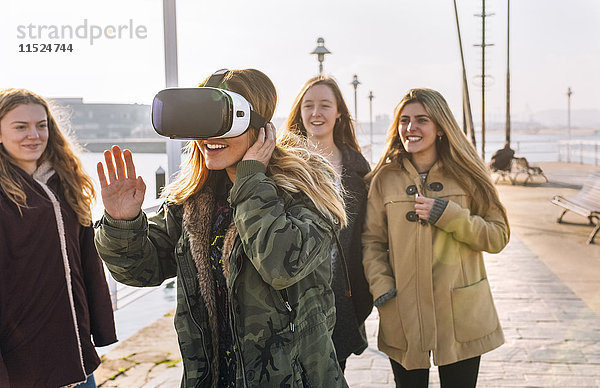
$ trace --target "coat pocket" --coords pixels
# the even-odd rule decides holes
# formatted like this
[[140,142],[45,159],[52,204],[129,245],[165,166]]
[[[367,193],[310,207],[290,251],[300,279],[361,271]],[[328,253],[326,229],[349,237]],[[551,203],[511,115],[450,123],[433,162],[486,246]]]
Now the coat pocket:
[[298,359],[293,359],[292,364],[294,383],[292,386],[295,388],[310,388],[314,386],[310,380],[306,369]]
[[452,306],[455,336],[458,342],[466,342],[478,339],[490,334],[497,329],[499,323],[496,311],[494,306],[489,284],[487,279],[482,279],[481,281],[465,287],[457,288],[452,291]]
[[398,307],[398,298],[396,296],[378,308],[379,316],[379,335],[378,333],[379,340],[388,346],[403,350],[407,350],[407,343],[400,317],[400,313]]

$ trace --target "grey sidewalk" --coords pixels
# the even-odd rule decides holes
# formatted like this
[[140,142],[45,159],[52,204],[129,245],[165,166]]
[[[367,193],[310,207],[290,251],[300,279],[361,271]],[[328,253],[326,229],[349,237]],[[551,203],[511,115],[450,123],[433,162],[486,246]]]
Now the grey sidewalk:
[[[483,356],[477,387],[600,387],[600,317],[593,312],[550,271],[514,234],[509,244],[501,254],[485,256],[488,274],[500,319],[505,332],[506,342],[503,346]],[[379,387],[394,387],[393,377],[387,358],[376,350],[377,315],[375,311],[366,322],[370,346],[360,357],[353,356],[348,360],[346,376],[350,386],[354,388]],[[432,367],[430,387],[440,387],[436,371]]]

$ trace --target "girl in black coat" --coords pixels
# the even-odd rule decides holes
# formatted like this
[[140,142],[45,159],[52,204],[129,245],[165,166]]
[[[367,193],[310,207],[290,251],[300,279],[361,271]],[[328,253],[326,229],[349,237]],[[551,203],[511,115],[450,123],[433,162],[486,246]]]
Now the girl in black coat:
[[44,99],[24,89],[7,89],[0,92],[0,387],[5,388],[53,388],[86,382],[84,387],[95,387],[92,371],[101,363],[94,346],[104,346],[116,342],[116,338],[112,308],[103,268],[95,247],[90,205],[95,193],[92,184],[56,123]]
[[306,137],[311,145],[332,165],[341,178],[339,184],[343,188],[346,211],[348,218],[348,226],[340,231],[340,239],[344,256],[347,261],[352,295],[346,296],[344,290],[344,276],[339,257],[332,257],[333,278],[332,285],[336,300],[336,323],[333,334],[333,339],[339,364],[344,371],[347,358],[353,353],[359,355],[366,349],[367,345],[364,323],[372,308],[372,298],[363,271],[362,258],[361,234],[367,196],[367,190],[363,178],[370,170],[369,164],[362,155],[356,138],[352,119],[339,87],[332,77],[317,76],[307,81],[296,98],[284,129]]

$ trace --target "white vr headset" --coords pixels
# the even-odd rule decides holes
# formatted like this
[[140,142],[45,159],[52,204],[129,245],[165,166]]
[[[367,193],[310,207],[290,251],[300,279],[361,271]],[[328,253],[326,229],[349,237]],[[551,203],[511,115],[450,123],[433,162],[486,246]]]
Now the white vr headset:
[[204,87],[192,88],[170,88],[162,90],[155,96],[152,106],[152,124],[158,134],[175,139],[193,139],[224,138],[240,136],[250,127],[258,129],[265,126],[268,121],[254,111],[252,106],[244,97],[237,93],[217,87],[228,73],[225,68],[214,73],[209,79]]

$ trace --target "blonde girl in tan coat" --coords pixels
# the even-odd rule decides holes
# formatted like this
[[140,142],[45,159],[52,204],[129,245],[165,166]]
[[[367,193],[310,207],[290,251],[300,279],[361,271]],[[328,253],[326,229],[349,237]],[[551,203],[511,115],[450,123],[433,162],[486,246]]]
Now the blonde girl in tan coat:
[[476,387],[480,355],[502,345],[504,339],[492,298],[481,251],[496,253],[502,250],[509,240],[509,229],[506,214],[484,164],[459,127],[445,100],[439,92],[428,89],[411,89],[396,107],[393,124],[389,130],[384,154],[371,174],[365,226],[362,238],[365,273],[380,316],[378,347],[390,357],[397,387],[428,387],[430,357],[438,368],[442,387]]

